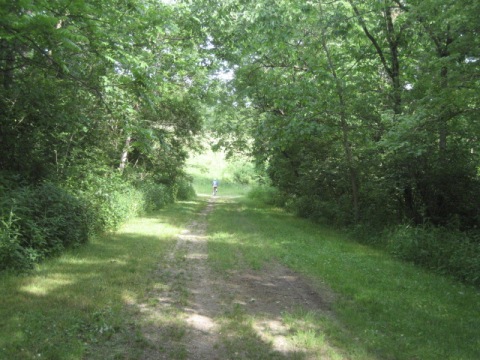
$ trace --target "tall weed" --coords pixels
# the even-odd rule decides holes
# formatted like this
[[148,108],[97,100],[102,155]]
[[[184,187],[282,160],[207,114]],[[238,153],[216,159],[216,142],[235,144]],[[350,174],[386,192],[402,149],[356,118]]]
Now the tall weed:
[[135,184],[114,171],[88,171],[66,180],[63,188],[55,184],[46,182],[37,186],[29,186],[13,187],[12,182],[0,181],[0,270],[13,269],[23,270],[31,267],[36,262],[62,251],[67,247],[76,246],[86,242],[93,234],[116,230],[129,219],[143,212],[158,210],[178,199],[190,199],[196,195],[189,179],[183,179],[170,186],[147,181]]
[[27,269],[32,267],[32,262],[29,257],[27,249],[23,248],[20,243],[20,233],[15,223],[16,218],[12,211],[6,218],[0,219],[0,270],[21,269]]

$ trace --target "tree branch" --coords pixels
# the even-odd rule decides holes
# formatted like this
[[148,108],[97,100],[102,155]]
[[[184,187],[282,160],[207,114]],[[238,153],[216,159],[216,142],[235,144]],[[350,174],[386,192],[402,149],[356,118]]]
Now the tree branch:
[[348,1],[352,7],[353,11],[354,11],[359,22],[367,37],[368,37],[375,48],[385,69],[389,75],[392,79],[394,75],[392,70],[388,65],[387,61],[382,50],[380,46],[374,37],[370,32],[367,27],[365,20],[364,20],[355,4],[354,4],[352,0],[348,0]]

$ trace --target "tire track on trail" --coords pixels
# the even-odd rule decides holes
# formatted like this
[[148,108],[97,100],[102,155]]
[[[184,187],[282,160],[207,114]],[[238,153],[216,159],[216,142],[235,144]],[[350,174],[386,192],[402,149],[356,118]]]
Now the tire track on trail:
[[208,216],[214,208],[216,198],[211,197],[206,206],[177,238],[176,244],[154,275],[163,285],[149,293],[147,303],[140,305],[140,312],[143,319],[142,333],[150,345],[145,348],[141,360],[182,358],[193,359],[221,359],[218,333],[219,327],[213,318],[220,313],[220,308],[214,294],[213,277],[207,264],[208,252],[206,234]]
[[[212,359],[249,359],[252,355],[245,342],[254,340],[260,350],[273,359],[331,359],[325,349],[313,352],[305,350],[302,345],[292,343],[289,339],[296,330],[283,322],[282,314],[294,311],[300,307],[309,312],[332,317],[331,305],[334,300],[334,294],[327,288],[314,287],[305,279],[284,266],[277,263],[268,264],[260,272],[249,269],[232,270],[224,274],[218,274],[209,269],[207,237],[208,216],[214,209],[217,198],[211,197],[203,209],[177,237],[174,247],[166,256],[154,275],[157,286],[148,295],[147,301],[139,306],[142,325],[142,334],[149,344],[143,350],[142,360],[159,359],[188,359],[193,360]],[[250,335],[229,332],[224,314],[239,311],[249,319],[251,330]]]
[[178,243],[187,250],[186,254],[187,268],[190,275],[189,288],[191,295],[191,300],[185,309],[186,315],[186,322],[189,329],[186,337],[188,338],[187,351],[189,355],[189,359],[221,359],[219,353],[219,335],[218,337],[219,326],[214,319],[220,312],[220,305],[215,296],[213,277],[207,263],[208,255],[207,240],[205,235],[207,227],[207,216],[213,210],[215,202],[215,198],[211,197],[205,209],[201,213],[198,220],[193,222],[186,231],[179,236]]

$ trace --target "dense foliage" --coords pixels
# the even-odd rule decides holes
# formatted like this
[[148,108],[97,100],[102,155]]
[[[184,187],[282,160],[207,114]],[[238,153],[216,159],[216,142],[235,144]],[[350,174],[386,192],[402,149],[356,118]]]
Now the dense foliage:
[[[478,283],[480,208],[479,104],[480,26],[477,17],[480,5],[476,0],[336,0],[330,1],[278,0],[197,0],[193,1],[121,0],[2,1],[0,16],[0,180],[1,207],[1,253],[13,263],[19,258],[43,256],[63,247],[83,242],[88,233],[116,228],[126,218],[139,211],[155,209],[179,196],[191,196],[192,190],[182,168],[189,148],[195,147],[195,136],[202,128],[200,113],[210,118],[207,125],[219,135],[218,147],[254,157],[264,176],[254,179],[248,166],[238,171],[235,179],[244,183],[266,178],[279,191],[274,199],[301,215],[339,226],[350,226],[359,233],[383,233],[381,241],[368,236],[398,256]],[[230,84],[209,75],[219,63],[235,74]],[[63,229],[71,227],[80,231],[70,238]],[[50,211],[73,212],[64,218]],[[37,205],[48,213],[37,212]]]
[[[237,132],[242,140],[247,134],[255,140],[251,150],[261,168],[265,168],[273,185],[283,193],[283,202],[301,215],[340,226],[352,226],[364,232],[391,227],[397,229],[382,238],[383,246],[390,245],[398,256],[439,269],[452,269],[463,262],[477,264],[469,269],[471,281],[478,283],[478,231],[480,224],[480,109],[479,104],[480,28],[477,15],[480,11],[480,2],[471,0],[396,0],[374,1],[340,0],[329,1],[263,0],[254,2],[206,0],[197,4],[197,13],[210,18],[215,52],[236,71],[225,103],[232,103],[231,110],[219,113],[216,124],[219,134]],[[429,240],[420,229],[426,226],[452,231],[452,236],[439,237],[442,231],[432,231]],[[457,248],[477,250],[458,251],[447,260],[444,255]],[[236,142],[227,140],[223,145],[234,146]]]
[[0,12],[0,193],[0,269],[30,266],[32,261],[85,241],[93,233],[117,228],[127,217],[144,210],[153,210],[181,196],[191,196],[191,187],[182,170],[188,148],[195,147],[194,136],[202,128],[197,105],[207,78],[207,59],[201,46],[204,42],[197,23],[192,21],[187,7],[168,5],[152,0],[87,0],[36,1],[1,1]]

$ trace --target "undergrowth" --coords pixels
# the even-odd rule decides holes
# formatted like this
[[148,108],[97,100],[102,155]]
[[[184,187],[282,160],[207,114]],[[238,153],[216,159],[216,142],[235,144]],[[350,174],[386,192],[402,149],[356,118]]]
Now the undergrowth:
[[410,261],[417,265],[434,271],[441,274],[454,277],[466,283],[480,287],[480,241],[475,241],[474,236],[479,234],[470,234],[452,229],[429,226],[416,227],[408,226],[397,226],[383,235],[386,246],[386,250],[398,258],[406,261]]
[[250,199],[283,208],[292,213],[320,224],[326,224],[337,227],[350,234],[352,239],[361,243],[373,246],[386,252],[397,258],[424,268],[442,275],[449,276],[468,284],[480,287],[480,232],[477,228],[469,231],[460,231],[456,227],[425,225],[414,226],[410,225],[396,225],[382,226],[363,223],[347,226],[341,224],[334,219],[345,218],[345,214],[340,213],[336,205],[305,197],[296,199],[293,203],[272,186],[255,187],[248,195]]
[[0,270],[21,271],[31,269],[34,264],[54,255],[58,255],[67,248],[76,247],[85,243],[95,235],[116,230],[129,219],[146,212],[156,211],[177,200],[192,199],[195,195],[190,179],[180,179],[169,186],[151,181],[131,181],[115,172],[91,173],[85,172],[79,182],[78,178],[64,181],[60,183],[46,182],[35,185],[19,185],[0,174]]

